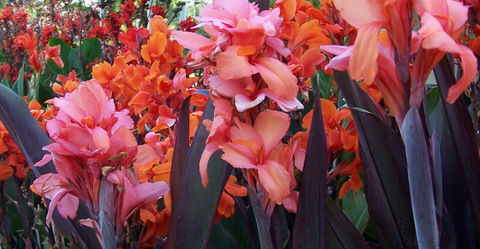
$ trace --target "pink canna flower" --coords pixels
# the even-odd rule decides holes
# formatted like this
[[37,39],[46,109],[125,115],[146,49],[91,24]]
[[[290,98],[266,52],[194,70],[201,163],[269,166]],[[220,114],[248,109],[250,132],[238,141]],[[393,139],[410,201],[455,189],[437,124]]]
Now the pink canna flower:
[[[393,50],[387,46],[379,42],[378,46],[379,48],[379,54],[377,58],[378,67],[379,69],[375,78],[375,82],[389,108],[396,118],[398,123],[401,124],[405,113],[406,113],[403,97],[403,87],[399,77],[394,59]],[[326,67],[326,69],[332,68],[337,70],[346,71],[349,69],[353,47],[351,46],[341,46],[330,45],[321,47],[324,51],[338,56],[334,57]]]
[[105,162],[110,158],[117,155],[120,151],[124,151],[128,153],[129,161],[135,157],[136,141],[129,129],[133,128],[133,120],[127,115],[128,111],[124,110],[119,112],[115,111],[115,106],[112,99],[109,99],[102,87],[94,81],[90,81],[79,85],[78,89],[71,93],[67,93],[65,97],[53,99],[53,103],[59,110],[56,118],[47,122],[47,130],[50,136],[58,142],[46,146],[45,149],[55,154],[59,154],[73,156],[78,156],[91,163],[96,162]]
[[120,170],[118,169],[108,173],[107,178],[109,181],[117,185],[116,198],[117,206],[116,204],[115,221],[118,226],[123,226],[124,222],[136,211],[140,209],[144,205],[150,204],[156,201],[168,193],[169,189],[168,185],[164,182],[161,181],[152,183],[149,182],[139,183],[138,178],[132,171],[125,168],[125,167]]
[[[57,207],[64,218],[75,218],[79,200],[83,200],[93,214],[98,215],[99,209],[99,193],[101,180],[109,172],[118,168],[124,168],[132,166],[137,157],[138,146],[135,138],[130,130],[133,126],[133,121],[128,115],[128,110],[116,111],[113,101],[96,81],[90,81],[85,83],[81,83],[76,90],[71,93],[66,93],[64,97],[54,99],[53,104],[59,109],[56,117],[47,122],[47,130],[54,143],[43,147],[52,154],[47,154],[34,166],[41,166],[50,160],[53,160],[58,173],[45,175],[35,180],[32,189],[38,194],[52,200],[49,210],[48,218],[51,218],[53,208]],[[128,178],[128,184],[122,177],[117,183],[129,190],[128,194],[132,195],[131,189],[137,191],[135,199],[128,197],[127,199],[136,201],[122,205],[121,216],[126,217],[139,206],[146,202],[154,202],[152,195],[159,199],[160,183],[156,185],[158,192],[151,193],[145,189],[147,185],[139,185],[135,175],[131,174]],[[137,158],[144,158],[142,154]]]
[[289,117],[286,113],[271,110],[267,110],[260,113],[255,120],[254,126],[241,122],[235,117],[235,126],[230,127],[226,130],[226,134],[231,140],[224,144],[219,146],[224,152],[221,158],[228,162],[234,167],[249,170],[264,189],[270,200],[278,204],[282,204],[285,198],[290,195],[290,184],[291,178],[287,168],[279,158],[280,153],[273,153],[278,149],[282,150],[283,146],[280,140],[283,138],[289,126]]
[[[180,31],[172,31],[172,37],[185,47],[189,49],[196,66],[202,66],[215,65],[215,74],[208,78],[205,84],[212,85],[217,94],[226,97],[233,98],[238,111],[242,112],[251,108],[264,101],[266,97],[276,101],[284,111],[288,111],[303,108],[302,104],[296,99],[298,91],[297,79],[293,74],[288,66],[279,60],[279,55],[288,56],[290,52],[279,38],[282,21],[279,8],[258,13],[258,8],[246,0],[235,1],[233,5],[231,1],[217,0],[205,7],[199,20],[207,33],[211,35],[212,39],[208,39],[202,36],[192,33]],[[259,89],[259,80],[253,81],[252,76],[259,74],[266,84],[267,88]],[[243,92],[241,87],[247,87]]]
[[374,79],[378,71],[378,65],[377,58],[379,54],[378,37],[380,29],[386,29],[394,47],[398,50],[398,53],[408,57],[409,53],[409,36],[411,35],[409,19],[409,0],[388,1],[380,0],[359,0],[355,1],[341,0],[334,0],[335,7],[339,10],[343,19],[353,26],[358,29],[358,34],[351,53],[351,58],[349,62],[349,71],[351,78],[357,79],[362,75],[367,84],[371,83]]
[[415,1],[415,9],[421,18],[421,27],[418,31],[419,36],[422,38],[421,47],[417,56],[413,72],[413,81],[412,104],[418,106],[420,105],[423,88],[429,74],[434,67],[446,53],[452,53],[455,57],[460,58],[463,74],[459,81],[449,89],[447,101],[453,103],[475,78],[477,74],[477,61],[472,51],[466,46],[459,44],[455,41],[455,37],[457,37],[468,17],[468,6],[464,6],[461,2],[450,0],[443,0],[434,2],[423,0]]
[[71,186],[67,178],[57,174],[50,174],[45,174],[36,179],[31,186],[32,191],[38,195],[43,196],[51,200],[48,211],[46,219],[46,223],[49,224],[51,220],[55,207],[58,207],[58,210],[62,217],[74,219],[78,208],[79,200],[75,191]]

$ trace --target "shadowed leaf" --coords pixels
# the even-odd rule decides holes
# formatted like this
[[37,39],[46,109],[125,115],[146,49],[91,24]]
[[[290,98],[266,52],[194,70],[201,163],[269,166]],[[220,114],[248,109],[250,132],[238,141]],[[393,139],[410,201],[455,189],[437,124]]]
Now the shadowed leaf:
[[335,203],[330,197],[326,197],[326,213],[327,221],[326,234],[328,235],[326,240],[327,244],[327,248],[332,249],[348,249],[352,248],[361,249],[366,249],[370,248],[367,243],[359,232],[353,224],[349,219]]
[[214,112],[213,102],[209,101],[203,115],[190,149],[188,147],[188,131],[189,99],[186,99],[182,107],[176,129],[176,144],[172,166],[171,180],[172,198],[172,217],[170,225],[168,243],[168,248],[205,248],[208,243],[208,238],[212,228],[213,222],[220,197],[229,175],[231,171],[231,167],[226,167],[226,163],[221,158],[220,152],[215,153],[210,159],[208,166],[209,183],[207,188],[203,188],[198,166],[209,133],[204,126],[202,121],[206,119],[212,120]]
[[308,142],[300,190],[297,212],[295,219],[293,234],[293,248],[319,248],[324,249],[326,245],[325,238],[326,185],[327,163],[327,152],[325,132],[318,89],[316,90],[314,108],[310,132]]
[[363,109],[371,113],[362,112],[352,109],[352,114],[359,138],[361,158],[363,165],[365,190],[371,221],[384,248],[402,248],[409,249],[417,247],[408,183],[405,150],[403,143],[399,136],[393,132],[383,119],[381,114],[369,97],[355,82],[351,80],[347,72],[335,71],[334,77],[349,107],[354,107]]
[[[461,97],[456,100],[454,104],[449,104],[446,100],[448,90],[456,81],[454,76],[453,67],[447,56],[445,56],[434,69],[435,76],[439,87],[441,99],[441,103],[445,113],[444,116],[448,124],[448,128],[450,133],[453,150],[447,153],[455,153],[457,157],[456,165],[450,164],[450,167],[454,167],[455,174],[460,173],[467,198],[469,202],[470,211],[473,217],[472,224],[476,224],[476,239],[477,247],[480,246],[480,210],[480,203],[477,196],[480,196],[480,160],[478,150],[478,146],[471,118],[468,112],[466,104]],[[458,233],[458,226],[461,221],[454,218],[453,211],[449,210],[452,216],[452,220]],[[444,201],[447,205],[447,208],[450,208],[449,201],[447,196]],[[447,165],[443,163],[444,171],[452,171],[452,169],[446,169]],[[469,227],[464,224],[465,228]]]

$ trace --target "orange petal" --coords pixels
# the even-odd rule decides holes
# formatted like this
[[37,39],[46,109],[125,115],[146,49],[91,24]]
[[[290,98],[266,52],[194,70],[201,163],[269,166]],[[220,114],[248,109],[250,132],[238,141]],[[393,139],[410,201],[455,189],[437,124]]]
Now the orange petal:
[[349,63],[349,71],[351,78],[355,79],[363,75],[365,82],[369,84],[373,81],[376,75],[378,70],[377,59],[379,53],[378,40],[378,33],[382,23],[372,23],[361,27],[358,31],[358,35],[354,44],[352,54]]

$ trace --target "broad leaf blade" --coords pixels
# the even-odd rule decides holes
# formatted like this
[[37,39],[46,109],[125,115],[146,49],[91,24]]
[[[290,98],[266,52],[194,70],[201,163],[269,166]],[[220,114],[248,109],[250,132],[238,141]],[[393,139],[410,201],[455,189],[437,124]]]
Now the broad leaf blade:
[[[174,155],[175,161],[175,154],[179,153],[177,161],[172,162],[171,190],[172,188],[172,216],[169,233],[168,244],[168,248],[205,248],[208,243],[208,239],[213,223],[214,218],[220,197],[229,175],[231,171],[231,167],[226,167],[226,162],[222,160],[220,151],[212,155],[208,164],[208,173],[210,181],[206,189],[203,187],[198,166],[209,133],[201,121],[189,150],[188,147],[188,122],[185,127],[185,119],[188,119],[189,110],[182,107],[178,128],[176,144]],[[202,117],[202,121],[206,119],[212,120],[214,111],[213,103],[209,100]],[[180,148],[188,149],[188,153],[185,156],[185,151],[180,151]],[[176,208],[173,207],[173,198],[176,198]],[[183,166],[179,164],[183,158]],[[174,181],[178,181],[174,186]]]
[[369,97],[355,82],[351,80],[347,72],[335,71],[334,77],[349,107],[357,107],[368,111],[369,113],[352,110],[352,114],[359,138],[361,158],[363,165],[365,190],[371,221],[384,248],[416,248],[417,246],[408,185],[405,149],[402,141],[398,135],[394,133],[381,117],[381,114]]
[[367,243],[359,232],[349,219],[335,203],[330,197],[326,197],[326,209],[327,225],[326,229],[329,236],[327,238],[327,248],[334,249],[348,249],[352,248],[361,249],[366,249],[370,248]]
[[96,37],[92,38],[90,38],[85,40],[82,44],[82,46],[81,51],[83,56],[84,66],[88,65],[90,63],[95,62],[95,58],[100,59],[102,55],[102,50],[100,40]]
[[362,235],[367,226],[369,221],[368,206],[365,198],[365,194],[363,189],[355,192],[351,191],[345,195],[345,196],[341,201],[341,209],[346,216],[350,219],[353,224]]
[[442,106],[445,112],[445,118],[447,121],[454,148],[453,152],[457,154],[459,160],[456,167],[462,176],[470,208],[473,218],[473,224],[476,224],[476,229],[477,247],[480,243],[480,202],[477,200],[480,195],[480,159],[478,153],[478,146],[472,122],[465,103],[460,96],[454,104],[449,104],[446,100],[448,90],[456,81],[453,71],[453,66],[446,55],[434,69],[435,76],[439,87]]
[[401,132],[405,145],[407,160],[408,175],[411,199],[418,244],[420,249],[427,249],[439,248],[439,240],[438,229],[436,219],[436,209],[434,197],[432,178],[432,174],[430,170],[429,151],[425,138],[422,122],[417,108],[411,107],[406,115],[401,128]]
[[325,132],[318,89],[316,90],[314,108],[311,127],[308,142],[300,190],[297,212],[294,225],[293,236],[293,248],[319,248],[324,249],[326,246],[325,240],[326,184],[327,160],[327,152]]
[[[47,153],[41,149],[50,143],[50,140],[34,119],[23,100],[11,90],[0,84],[0,118],[21,151],[30,165],[32,165],[41,160],[43,155]],[[91,217],[85,204],[81,201],[77,212],[77,216],[74,222],[62,218],[56,210],[53,216],[56,226],[66,235],[74,234],[79,240],[83,241],[88,248],[100,248],[100,245],[93,230],[87,227],[81,227],[77,220]],[[36,177],[46,173],[55,173],[56,171],[52,162],[38,168],[33,166],[31,167]]]

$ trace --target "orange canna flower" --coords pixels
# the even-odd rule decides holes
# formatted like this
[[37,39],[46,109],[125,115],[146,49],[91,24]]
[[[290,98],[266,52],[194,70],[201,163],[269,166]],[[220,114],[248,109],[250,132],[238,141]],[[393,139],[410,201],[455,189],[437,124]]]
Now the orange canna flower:
[[2,182],[6,180],[11,176],[13,175],[14,171],[15,170],[11,167],[5,164],[0,161],[0,182]]

